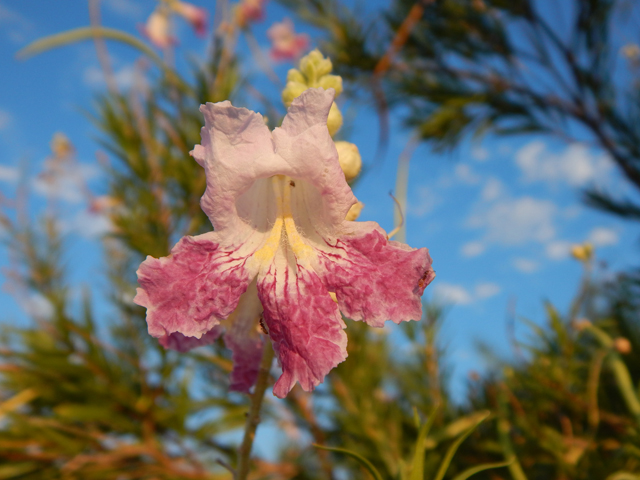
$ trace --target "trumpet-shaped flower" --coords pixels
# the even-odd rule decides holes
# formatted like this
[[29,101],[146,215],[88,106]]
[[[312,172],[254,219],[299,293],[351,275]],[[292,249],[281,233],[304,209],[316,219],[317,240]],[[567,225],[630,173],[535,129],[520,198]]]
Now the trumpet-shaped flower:
[[206,35],[207,19],[207,13],[204,9],[183,1],[176,0],[170,4],[171,8],[179,15],[189,22],[197,35],[202,36]]
[[159,48],[167,48],[176,42],[170,33],[170,21],[168,13],[165,9],[156,9],[149,17],[144,27],[142,28],[143,32],[152,43]]
[[293,22],[287,18],[279,23],[275,23],[268,29],[267,34],[272,44],[271,51],[271,55],[274,60],[279,61],[294,60],[300,57],[308,47],[309,43],[309,39],[306,34],[295,34]]
[[208,185],[200,204],[214,226],[214,232],[182,238],[166,258],[147,257],[137,272],[140,285],[135,302],[147,308],[148,333],[161,339],[161,344],[181,351],[214,341],[224,329],[225,344],[232,350],[234,365],[231,381],[234,390],[248,391],[256,380],[265,334],[270,338],[283,370],[274,387],[274,394],[283,398],[298,381],[307,392],[322,382],[326,374],[347,357],[345,327],[340,311],[347,317],[380,328],[388,319],[397,322],[421,319],[421,294],[434,277],[429,252],[389,240],[376,222],[355,222],[344,220],[355,199],[340,167],[338,155],[326,124],[335,92],[311,88],[294,100],[280,128],[270,132],[261,115],[242,108],[235,108],[228,101],[200,106],[205,118],[201,145],[197,145],[191,154],[204,167]]
[[264,5],[266,0],[242,0],[235,6],[236,21],[239,26],[243,28],[249,25],[249,24],[263,19],[264,15]]

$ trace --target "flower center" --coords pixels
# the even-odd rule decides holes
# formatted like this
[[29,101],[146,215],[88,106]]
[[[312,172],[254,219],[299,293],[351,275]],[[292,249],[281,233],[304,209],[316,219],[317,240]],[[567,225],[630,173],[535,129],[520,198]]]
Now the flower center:
[[271,178],[272,186],[276,202],[277,212],[274,224],[263,246],[254,254],[254,258],[264,264],[272,261],[280,245],[283,229],[284,226],[285,237],[298,262],[302,261],[306,263],[314,254],[313,250],[303,239],[296,227],[292,212],[291,203],[291,197],[292,189],[295,188],[295,182],[287,176],[281,175],[277,175]]

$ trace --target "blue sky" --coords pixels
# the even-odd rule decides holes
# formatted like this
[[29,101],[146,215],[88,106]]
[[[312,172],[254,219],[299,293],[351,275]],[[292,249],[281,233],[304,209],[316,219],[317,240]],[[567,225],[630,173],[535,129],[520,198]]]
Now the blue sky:
[[[568,256],[569,245],[588,240],[596,245],[598,257],[613,271],[638,264],[637,229],[614,218],[586,208],[579,202],[580,189],[594,183],[620,192],[627,188],[609,159],[598,150],[582,144],[569,144],[542,136],[486,137],[480,141],[467,141],[451,153],[437,155],[424,145],[415,151],[411,163],[407,213],[407,242],[414,247],[429,247],[438,276],[425,296],[450,305],[440,338],[448,352],[447,362],[454,372],[452,387],[460,396],[469,371],[485,368],[475,349],[476,342],[486,342],[500,355],[511,356],[507,332],[508,303],[515,302],[517,315],[544,323],[543,300],[548,299],[564,310],[577,289],[582,267]],[[86,181],[95,194],[102,194],[96,130],[81,112],[92,109],[93,96],[106,88],[91,42],[52,51],[23,62],[14,59],[16,51],[37,38],[88,24],[87,1],[0,0],[0,175],[0,191],[6,198],[14,198],[20,170],[26,172],[33,195],[32,212],[44,207],[46,195],[56,197],[68,238],[67,264],[75,288],[87,283],[100,295],[106,288],[97,236],[107,226],[104,219],[88,213],[82,186]],[[388,194],[395,188],[396,160],[410,138],[394,114],[388,152],[384,163],[369,172],[354,192],[366,206],[360,219],[378,221],[387,231],[393,228],[393,203]],[[49,191],[35,179],[49,154],[49,141],[57,131],[64,132],[75,145],[81,168],[69,173],[55,191]],[[103,24],[136,34],[156,3],[152,0],[103,0]],[[344,110],[349,120],[347,139],[358,145],[366,163],[373,161],[378,132],[377,118],[369,109],[347,103]],[[18,298],[5,277],[0,299],[4,322],[25,322],[21,308],[47,309],[37,298]],[[108,45],[120,87],[129,88],[137,54],[127,47]],[[178,59],[187,52],[203,56],[207,42],[196,38],[185,23],[178,23]],[[267,49],[266,28],[287,14],[276,4],[269,4],[266,19],[254,29],[261,48]],[[247,61],[257,87],[272,95],[275,91],[252,61]],[[276,65],[275,71],[283,81],[290,64]],[[10,266],[6,252],[1,252],[0,266]],[[214,2],[193,1],[213,11]],[[526,328],[518,324],[516,334],[523,338]],[[250,52],[243,46],[243,56],[250,58]],[[108,308],[99,300],[98,308]]]

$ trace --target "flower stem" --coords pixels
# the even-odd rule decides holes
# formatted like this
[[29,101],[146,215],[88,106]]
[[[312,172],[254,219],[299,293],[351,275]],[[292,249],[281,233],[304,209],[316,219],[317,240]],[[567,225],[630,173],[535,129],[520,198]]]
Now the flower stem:
[[265,392],[269,383],[269,375],[274,353],[271,343],[268,338],[265,342],[259,371],[254,392],[251,396],[251,402],[245,426],[244,436],[238,452],[239,456],[235,480],[246,480],[250,469],[250,456],[257,426],[260,422],[260,411]]

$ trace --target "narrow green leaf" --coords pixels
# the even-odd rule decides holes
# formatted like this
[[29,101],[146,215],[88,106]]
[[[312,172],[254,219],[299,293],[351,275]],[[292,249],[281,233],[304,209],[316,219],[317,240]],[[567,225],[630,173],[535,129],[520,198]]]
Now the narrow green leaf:
[[420,429],[420,419],[418,411],[416,407],[414,405],[412,409],[413,413],[413,417],[414,423],[417,429]]
[[428,419],[421,427],[419,433],[418,438],[416,442],[409,480],[423,480],[424,474],[425,440],[434,422],[440,406],[436,405],[433,410]]
[[499,468],[508,466],[513,462],[513,458],[508,461],[484,464],[474,467],[468,469],[456,476],[453,480],[466,480],[477,473],[487,470],[495,468]]
[[96,37],[100,37],[118,41],[137,49],[146,55],[156,63],[160,65],[163,63],[161,58],[147,45],[139,39],[132,35],[122,31],[115,29],[103,27],[81,27],[42,38],[31,43],[17,52],[16,57],[19,59],[25,59],[49,50],[81,41],[86,40],[90,40]]
[[312,444],[314,447],[326,450],[345,454],[354,458],[364,467],[371,473],[375,480],[383,480],[383,477],[373,464],[363,457],[356,453],[346,449],[339,448],[333,447],[329,447],[316,444]]
[[52,49],[67,45],[81,41],[94,39],[95,37],[99,37],[117,41],[128,45],[138,50],[145,55],[164,71],[166,76],[184,88],[185,84],[174,71],[167,67],[160,56],[151,48],[141,40],[132,35],[120,30],[104,27],[81,27],[42,38],[31,43],[17,52],[16,57],[19,59],[26,59]]
[[456,452],[459,447],[464,441],[484,420],[490,416],[490,412],[487,411],[475,424],[453,442],[453,443],[449,448],[434,479],[435,480],[442,480]]
[[408,480],[407,475],[407,469],[404,460],[400,459],[398,463],[398,469],[399,471],[398,480]]

